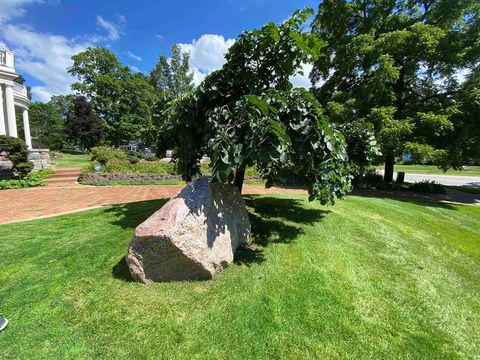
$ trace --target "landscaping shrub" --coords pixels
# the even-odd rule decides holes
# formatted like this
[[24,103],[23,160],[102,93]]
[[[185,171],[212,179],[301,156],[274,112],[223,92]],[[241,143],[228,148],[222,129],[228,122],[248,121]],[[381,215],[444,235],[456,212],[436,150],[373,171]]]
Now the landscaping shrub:
[[426,193],[442,194],[446,194],[446,189],[443,185],[438,183],[434,181],[427,180],[423,180],[410,185],[408,189],[411,191]]
[[129,155],[122,150],[114,147],[104,146],[100,146],[91,148],[92,161],[96,161],[105,166],[108,162],[115,160],[127,160]]
[[145,160],[148,161],[157,161],[159,160],[158,157],[154,156],[156,155],[151,155],[149,156],[145,156]]
[[128,159],[131,164],[138,164],[136,163],[140,162],[141,158],[134,155],[130,155],[129,154]]
[[22,179],[18,179],[0,180],[0,190],[13,189],[25,188],[43,186],[45,185],[45,179],[50,175],[54,174],[56,172],[52,169],[44,169],[37,172],[32,172],[27,175]]
[[355,188],[367,188],[376,187],[374,188],[382,187],[386,184],[383,183],[383,176],[374,169],[373,169],[371,170],[370,170],[364,174],[358,174],[353,178],[352,183]]
[[13,169],[14,174],[22,178],[26,175],[31,171],[33,167],[33,163],[28,160],[28,149],[24,141],[18,138],[8,137],[9,136],[0,135],[0,153],[4,152],[8,154],[7,157],[12,162],[13,166],[12,171]]

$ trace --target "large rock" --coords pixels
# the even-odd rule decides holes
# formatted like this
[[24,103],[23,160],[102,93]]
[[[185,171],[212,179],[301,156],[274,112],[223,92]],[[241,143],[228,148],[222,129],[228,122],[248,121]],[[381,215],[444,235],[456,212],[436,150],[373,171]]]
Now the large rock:
[[250,224],[244,202],[237,188],[231,185],[219,184],[211,184],[208,177],[202,177],[195,180],[184,188],[164,206],[136,228],[134,236],[131,241],[126,259],[133,279],[147,283],[151,282],[200,279],[210,279],[216,273],[233,261],[234,253],[238,246],[248,241],[250,230]]

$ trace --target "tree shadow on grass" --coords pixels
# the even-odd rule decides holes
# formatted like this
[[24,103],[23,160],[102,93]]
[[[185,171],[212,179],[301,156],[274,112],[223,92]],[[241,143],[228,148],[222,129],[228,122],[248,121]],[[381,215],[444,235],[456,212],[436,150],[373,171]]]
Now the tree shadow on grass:
[[156,200],[153,200],[114,205],[105,210],[106,213],[113,213],[117,218],[111,223],[126,229],[134,229],[158,210],[169,200],[167,199],[160,199]]
[[265,248],[271,244],[287,244],[292,242],[305,232],[303,225],[311,225],[321,220],[329,211],[317,209],[309,209],[305,207],[302,200],[298,199],[255,196],[244,196],[246,205],[249,210],[249,217],[251,225],[251,244],[240,248],[235,259],[236,264],[246,265],[263,262],[265,258],[263,253]]
[[446,202],[450,200],[448,196],[440,194],[434,194],[418,193],[409,191],[391,190],[360,189],[355,189],[351,194],[351,195],[363,197],[385,199],[389,199],[397,201],[406,202],[422,206],[433,207],[455,210],[457,209],[453,203]]

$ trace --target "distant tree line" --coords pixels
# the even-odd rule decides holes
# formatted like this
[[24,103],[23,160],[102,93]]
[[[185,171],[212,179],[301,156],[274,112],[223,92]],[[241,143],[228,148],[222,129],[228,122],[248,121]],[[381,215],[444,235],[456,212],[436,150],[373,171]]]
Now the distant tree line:
[[72,85],[75,95],[53,96],[48,103],[33,103],[30,109],[30,117],[32,136],[37,146],[46,146],[53,150],[60,150],[67,144],[79,146],[85,150],[101,143],[116,145],[125,144],[132,140],[141,139],[148,144],[156,142],[156,125],[162,120],[161,113],[167,102],[193,89],[193,74],[189,69],[189,55],[182,52],[178,45],[174,45],[171,50],[171,58],[161,55],[155,67],[148,76],[141,73],[132,73],[129,67],[122,65],[117,56],[105,48],[90,48],[72,57],[73,64],[68,71],[79,80]]

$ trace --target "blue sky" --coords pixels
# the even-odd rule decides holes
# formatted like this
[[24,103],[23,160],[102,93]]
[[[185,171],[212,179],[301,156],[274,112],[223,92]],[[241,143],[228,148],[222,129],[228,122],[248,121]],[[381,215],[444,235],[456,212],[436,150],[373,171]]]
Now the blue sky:
[[[195,82],[199,83],[206,74],[222,65],[223,56],[238,34],[245,30],[258,27],[269,21],[282,22],[295,10],[307,6],[317,8],[319,0],[215,0],[150,1],[146,0],[126,1],[122,0],[112,1],[87,0],[81,1],[53,0],[0,0],[0,45],[15,51],[16,70],[27,78],[27,85],[31,86],[34,100],[47,102],[51,95],[68,93],[72,80],[65,70],[71,63],[70,56],[90,46],[105,46],[118,55],[123,63],[136,71],[148,72],[154,65],[160,53],[168,55],[171,44],[178,43],[191,54],[191,66],[195,75]],[[298,76],[293,80],[296,85],[307,86],[309,81],[304,77]]]

